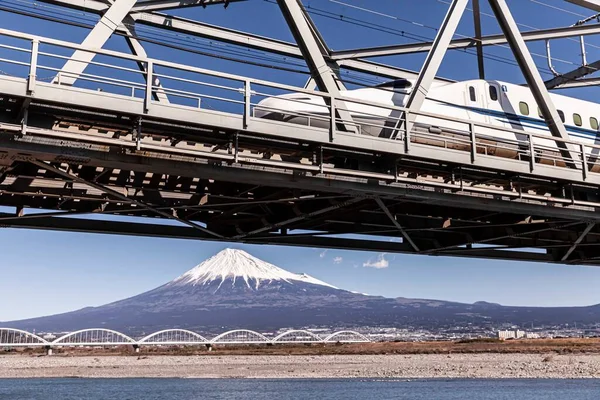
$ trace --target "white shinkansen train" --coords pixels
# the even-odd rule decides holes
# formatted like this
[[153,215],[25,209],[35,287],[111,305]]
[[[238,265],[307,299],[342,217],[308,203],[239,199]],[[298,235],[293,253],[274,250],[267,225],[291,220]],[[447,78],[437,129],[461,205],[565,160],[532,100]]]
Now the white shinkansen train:
[[[517,133],[491,128],[495,126],[549,137],[550,139],[534,138],[537,156],[542,163],[564,165],[556,144],[552,137],[530,90],[526,87],[498,81],[471,80],[461,82],[436,84],[432,86],[422,107],[421,112],[439,115],[440,119],[430,116],[416,116],[415,128],[425,134],[410,138],[412,141],[458,149],[469,147],[466,124],[450,120],[461,119],[489,126],[476,126],[477,141],[488,147],[484,151],[503,157],[516,158],[528,138]],[[404,78],[372,87],[341,91],[342,97],[382,104],[382,108],[348,101],[344,104],[356,124],[360,126],[360,133],[380,137],[390,137],[396,125],[400,113],[384,106],[404,107],[414,83]],[[322,97],[299,93],[293,93],[263,99],[255,108],[254,113],[256,117],[279,120],[325,128],[329,126],[329,111]],[[600,145],[599,132],[600,105],[595,103],[555,94],[550,94],[572,141],[590,145]],[[586,154],[592,157],[589,161],[600,171],[600,163],[597,164],[598,150],[587,147]]]

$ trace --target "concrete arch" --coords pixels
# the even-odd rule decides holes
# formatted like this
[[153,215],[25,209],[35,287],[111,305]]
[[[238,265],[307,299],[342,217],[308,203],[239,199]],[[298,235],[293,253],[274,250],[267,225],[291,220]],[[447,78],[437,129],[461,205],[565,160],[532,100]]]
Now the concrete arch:
[[[69,333],[54,340],[51,344],[56,345],[67,345],[71,344],[80,345],[97,345],[106,344],[110,345],[121,344],[130,344],[134,345],[137,344],[137,341],[126,335],[120,332],[108,329],[102,328],[91,328],[89,329],[85,329]],[[100,339],[104,333],[107,336],[113,334],[125,340],[122,342],[117,342],[99,341],[95,342],[82,340],[75,342],[65,342],[65,340],[80,335],[89,333],[90,334],[96,332],[101,332]],[[88,338],[84,338],[87,340]]]
[[[27,331],[14,328],[0,328],[0,344],[11,346],[20,345],[18,346],[29,345],[47,345],[50,343],[38,335]],[[8,337],[10,333],[19,335],[23,335],[28,338],[32,338],[32,342],[12,342],[3,343]]]
[[[272,341],[274,343],[296,343],[301,342],[305,343],[316,342],[323,342],[323,339],[317,335],[311,332],[304,330],[291,330],[284,332],[275,337]],[[295,334],[301,334],[306,335],[310,337],[310,339],[296,340],[285,340],[287,336],[291,336]]]
[[[271,343],[271,340],[259,333],[255,331],[243,329],[236,329],[238,330],[233,330],[222,333],[217,336],[210,341],[212,344],[219,343]],[[230,335],[235,335],[238,334],[245,334],[257,337],[259,340],[253,340],[237,339],[230,341],[222,341],[222,339]]]
[[[195,332],[183,329],[168,329],[155,332],[139,340],[137,344],[152,343],[166,344],[173,343],[180,344],[191,343],[206,344],[210,342],[208,339],[199,334]],[[180,340],[172,341],[150,341],[162,334],[178,333],[191,336],[200,340],[194,341],[184,342]]]
[[[355,331],[351,331],[347,330],[348,331],[341,331],[335,332],[331,334],[324,339],[325,342],[345,342],[350,343],[354,342],[358,343],[363,342],[370,342],[370,340],[365,336]],[[333,340],[341,336],[345,336],[346,335],[350,336],[356,339],[345,340],[341,339]]]

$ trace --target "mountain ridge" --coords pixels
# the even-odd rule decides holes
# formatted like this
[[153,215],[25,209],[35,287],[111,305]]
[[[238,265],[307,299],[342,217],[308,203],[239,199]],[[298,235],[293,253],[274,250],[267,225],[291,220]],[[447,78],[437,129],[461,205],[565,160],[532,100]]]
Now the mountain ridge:
[[7,327],[29,330],[59,332],[95,327],[109,328],[132,334],[172,328],[181,328],[208,332],[239,328],[262,330],[309,327],[352,328],[369,326],[406,327],[417,329],[454,329],[458,326],[477,326],[492,330],[503,324],[518,324],[534,322],[536,326],[571,323],[594,324],[600,321],[600,306],[568,307],[514,307],[479,301],[472,304],[430,299],[391,298],[356,293],[339,288],[305,274],[296,274],[259,259],[241,250],[226,249],[169,282],[146,292],[97,307],[89,307],[61,314],[3,323]]

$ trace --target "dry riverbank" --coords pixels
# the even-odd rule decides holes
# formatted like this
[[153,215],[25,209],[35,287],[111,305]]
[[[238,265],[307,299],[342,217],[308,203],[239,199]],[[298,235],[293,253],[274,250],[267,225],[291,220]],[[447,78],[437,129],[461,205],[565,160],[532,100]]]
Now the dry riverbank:
[[404,378],[600,378],[600,355],[581,354],[573,355],[511,354],[432,354],[410,355],[329,355],[313,356],[295,355],[291,356],[259,355],[246,356],[228,355],[207,355],[192,356],[98,356],[56,356],[10,355],[0,356],[0,378],[51,377],[109,377],[114,378],[137,377],[228,378],[381,378],[385,377]]

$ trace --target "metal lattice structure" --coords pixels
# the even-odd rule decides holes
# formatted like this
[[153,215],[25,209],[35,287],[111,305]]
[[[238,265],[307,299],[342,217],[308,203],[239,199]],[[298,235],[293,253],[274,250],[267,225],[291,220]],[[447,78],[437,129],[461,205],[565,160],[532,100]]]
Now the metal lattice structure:
[[145,346],[183,346],[206,345],[237,345],[260,344],[288,344],[335,343],[354,343],[371,342],[365,335],[352,331],[339,331],[323,337],[306,330],[288,330],[271,339],[258,332],[244,329],[231,330],[220,334],[210,339],[196,332],[182,329],[170,329],[158,331],[136,340],[127,335],[117,331],[106,329],[85,329],[65,334],[53,340],[48,340],[26,331],[10,328],[0,328],[0,347],[95,347],[132,346],[136,347]]
[[[596,70],[592,62],[544,83],[525,43],[588,36],[600,33],[598,23],[520,32],[505,0],[488,0],[503,34],[483,37],[476,24],[475,38],[452,39],[469,1],[452,0],[433,42],[333,51],[327,45],[300,0],[276,0],[296,43],[290,43],[164,14],[159,11],[183,7],[237,5],[238,1],[187,2],[118,0],[111,3],[93,0],[42,0],[46,4],[93,13],[100,18],[80,44],[0,28],[1,65],[10,70],[0,80],[0,206],[15,207],[15,213],[0,213],[0,225],[7,227],[287,245],[595,265],[600,261],[599,162],[586,154],[600,152],[600,146],[571,141],[547,90],[599,83],[588,76]],[[548,126],[557,150],[542,160],[537,155],[547,150],[535,144],[536,135],[443,116],[457,128],[444,136],[414,122],[417,116],[428,116],[420,109],[432,84],[448,81],[436,75],[446,51],[475,46],[483,77],[482,54],[486,46],[508,44]],[[143,26],[236,45],[304,61],[312,79],[304,88],[149,57],[134,30]],[[406,107],[391,107],[341,96],[340,69],[381,77],[414,79],[416,83]],[[255,118],[259,100],[281,93],[301,93],[322,98],[328,115],[299,115],[304,124]],[[347,110],[357,104],[385,110],[392,134],[388,139],[366,135]],[[427,52],[420,73],[373,62],[368,58]],[[170,223],[139,223],[85,219],[88,214],[159,218]],[[483,128],[518,134],[518,140],[492,144],[480,133]],[[132,53],[102,49],[112,35],[124,35]],[[591,10],[600,10],[596,0],[567,0]],[[346,234],[362,234],[371,240],[347,238]],[[24,213],[27,208],[48,210],[40,214]],[[477,22],[479,1],[473,9]]]

